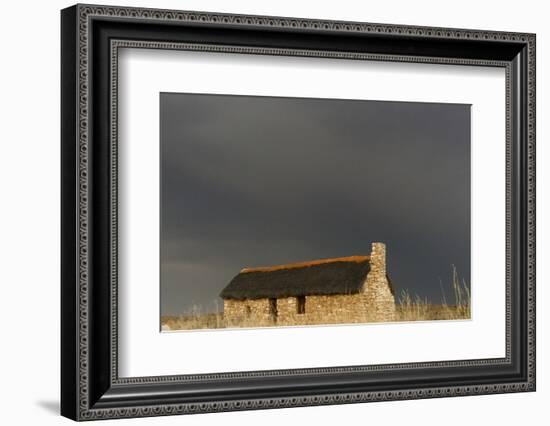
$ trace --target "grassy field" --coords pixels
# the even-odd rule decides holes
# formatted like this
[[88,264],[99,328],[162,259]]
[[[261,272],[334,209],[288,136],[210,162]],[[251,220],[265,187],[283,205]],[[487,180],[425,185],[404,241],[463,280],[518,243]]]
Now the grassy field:
[[469,287],[464,280],[460,281],[455,267],[453,265],[452,272],[452,304],[448,304],[445,293],[442,290],[442,300],[440,304],[430,304],[428,301],[417,296],[412,297],[407,291],[402,291],[398,299],[397,310],[397,321],[419,321],[468,319],[471,317],[470,304],[471,297]]
[[[396,322],[454,320],[469,319],[471,315],[470,308],[470,290],[464,281],[460,281],[455,268],[453,267],[451,293],[452,304],[447,303],[446,296],[442,291],[442,303],[434,304],[416,295],[412,296],[406,291],[402,291],[396,299]],[[162,331],[206,329],[215,329],[226,328],[222,312],[208,313],[202,313],[200,307],[195,306],[190,313],[174,316],[162,316],[161,321]],[[350,323],[345,318],[341,318],[340,324]],[[248,323],[241,326],[245,327],[255,327]],[[321,321],[318,325],[326,324]],[[234,323],[230,327],[235,328]]]
[[[397,304],[397,315],[395,321],[401,322],[412,321],[454,320],[470,318],[469,307],[462,305],[453,305],[433,304],[418,302],[413,302],[408,304]],[[191,314],[175,316],[163,316],[161,322],[163,331],[180,330],[209,329],[215,329],[226,328],[223,317],[223,313]],[[341,322],[344,325],[346,321],[344,317]],[[248,327],[251,325],[243,325]],[[232,328],[236,327],[233,324]],[[324,324],[320,322],[319,325]]]

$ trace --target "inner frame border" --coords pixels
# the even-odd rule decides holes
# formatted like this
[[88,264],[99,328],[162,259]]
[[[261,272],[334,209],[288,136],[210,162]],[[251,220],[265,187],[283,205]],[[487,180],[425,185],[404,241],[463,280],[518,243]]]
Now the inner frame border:
[[[187,43],[157,42],[121,39],[112,39],[110,45],[111,75],[110,79],[111,87],[111,189],[111,319],[111,344],[113,349],[111,355],[111,379],[113,384],[142,384],[198,381],[203,380],[236,379],[255,377],[289,376],[309,374],[320,374],[379,371],[411,368],[477,366],[496,364],[509,364],[511,359],[511,281],[509,264],[510,250],[509,237],[506,241],[505,328],[505,357],[463,360],[384,364],[353,366],[246,371],[236,372],[155,376],[129,377],[119,378],[118,373],[118,293],[118,240],[118,129],[118,58],[119,50],[124,48],[166,50],[218,53],[323,58],[349,60],[364,60],[382,62],[395,62],[498,67],[505,69],[506,98],[506,171],[511,165],[511,136],[508,124],[511,110],[510,99],[511,85],[510,80],[511,66],[503,61],[448,59],[434,57],[420,58],[412,56],[351,53],[290,49],[263,48]],[[506,177],[506,232],[509,236],[511,192],[510,178]]]

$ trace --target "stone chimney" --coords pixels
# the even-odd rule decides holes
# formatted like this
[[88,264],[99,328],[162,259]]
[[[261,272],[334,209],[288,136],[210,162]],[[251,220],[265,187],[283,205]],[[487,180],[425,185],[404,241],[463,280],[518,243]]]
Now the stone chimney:
[[365,296],[366,308],[372,321],[393,321],[396,317],[396,311],[395,300],[386,272],[386,248],[385,243],[373,242],[370,258],[370,271],[367,276],[366,283]]
[[384,243],[376,242],[372,242],[372,248],[370,258],[370,265],[371,271],[374,275],[378,275],[384,277],[386,276],[386,247]]

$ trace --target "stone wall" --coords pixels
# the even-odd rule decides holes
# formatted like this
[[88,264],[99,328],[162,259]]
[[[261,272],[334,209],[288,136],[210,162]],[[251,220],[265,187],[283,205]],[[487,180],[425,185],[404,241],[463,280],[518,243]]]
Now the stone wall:
[[368,314],[365,303],[364,294],[337,295],[314,295],[306,297],[306,314],[308,324],[326,324],[349,323],[368,322]]
[[368,311],[364,294],[352,294],[348,295],[337,295],[327,296],[319,295],[305,296],[305,313],[298,313],[298,299],[294,297],[279,298],[276,305],[277,315],[272,314],[269,299],[243,300],[224,300],[224,318],[226,326],[253,327],[278,325],[279,326],[348,323],[368,322],[373,320]]
[[271,310],[269,299],[262,298],[264,299],[242,300],[224,300],[224,319],[226,327],[238,326],[239,327],[258,327],[275,325],[274,316]]
[[352,294],[348,295],[334,295],[330,296],[318,295],[305,296],[305,312],[300,314],[298,311],[298,299],[294,297],[281,298],[277,300],[278,310],[278,314],[276,320],[277,325],[285,326],[292,325],[305,325],[366,322],[368,319],[364,296],[361,294]]
[[[277,311],[278,313],[276,321],[277,321],[277,325],[297,325],[306,323],[306,318],[305,314],[298,314],[298,299],[295,297],[286,297],[277,299]],[[307,296],[306,298],[306,313],[307,311]]]
[[328,296],[319,295],[305,296],[305,314],[298,313],[298,302],[296,297],[277,298],[277,316],[272,315],[269,299],[243,300],[224,300],[224,319],[227,327],[293,326],[300,325],[356,323],[390,321],[394,319],[395,311],[395,305],[390,291],[390,297],[381,309],[377,304],[372,305],[372,299],[365,294],[336,295]]

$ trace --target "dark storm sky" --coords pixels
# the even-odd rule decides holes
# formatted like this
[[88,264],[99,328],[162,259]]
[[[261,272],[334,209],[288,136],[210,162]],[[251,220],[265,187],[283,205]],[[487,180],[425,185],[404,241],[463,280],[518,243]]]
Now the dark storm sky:
[[161,314],[168,315],[189,312],[195,306],[207,312],[223,305],[217,295],[242,267],[266,265],[370,253],[371,241],[381,241],[387,244],[388,270],[398,294],[402,288],[438,303],[442,296],[441,281],[447,299],[451,300],[451,264],[469,283],[470,271],[470,105],[417,103],[161,93],[160,100],[161,164]]

